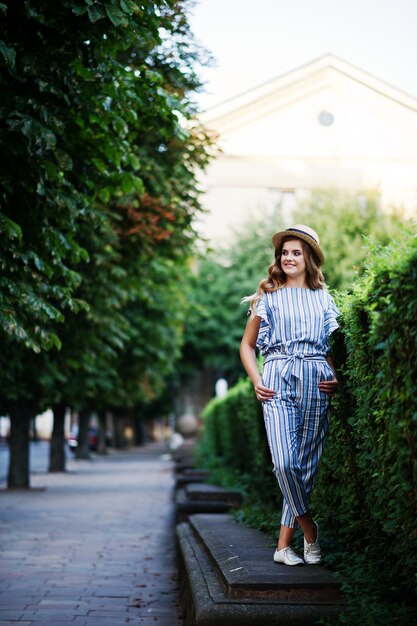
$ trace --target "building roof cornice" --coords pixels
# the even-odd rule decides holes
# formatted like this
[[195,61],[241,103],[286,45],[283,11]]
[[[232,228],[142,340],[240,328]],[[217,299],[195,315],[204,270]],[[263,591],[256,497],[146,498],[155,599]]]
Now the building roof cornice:
[[211,126],[223,130],[227,130],[233,118],[232,126],[239,125],[239,118],[243,124],[254,116],[258,117],[261,111],[266,112],[272,107],[279,108],[280,104],[284,106],[295,98],[301,97],[307,93],[315,91],[333,76],[352,81],[387,98],[404,107],[417,112],[417,98],[411,96],[374,76],[330,53],[283,74],[209,108],[200,115],[200,120],[207,126]]

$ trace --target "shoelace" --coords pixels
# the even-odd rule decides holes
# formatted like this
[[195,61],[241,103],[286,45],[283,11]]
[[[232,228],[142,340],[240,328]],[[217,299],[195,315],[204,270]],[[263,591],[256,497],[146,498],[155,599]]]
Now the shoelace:
[[313,552],[318,550],[317,545],[317,540],[316,542],[312,542],[310,543],[306,542],[306,550],[305,548],[306,553]]
[[294,552],[292,548],[289,546],[283,549],[282,548],[282,552],[284,556],[289,554],[290,556],[298,558],[297,557],[297,556]]

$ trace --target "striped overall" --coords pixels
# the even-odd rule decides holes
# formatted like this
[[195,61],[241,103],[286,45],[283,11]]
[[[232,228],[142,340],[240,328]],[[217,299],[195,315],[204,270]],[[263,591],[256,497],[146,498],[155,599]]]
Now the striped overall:
[[338,326],[336,319],[339,313],[332,298],[327,291],[298,288],[282,288],[273,292],[265,294],[257,304],[256,313],[262,319],[256,345],[261,353],[265,357],[262,370],[262,383],[277,392],[274,398],[262,403],[267,436],[275,474],[283,495],[282,526],[297,527],[296,517],[309,511],[309,494],[314,484],[320,458],[328,435],[330,403],[329,397],[318,389],[318,383],[322,380],[331,380],[335,375],[324,357],[329,351],[328,337]]

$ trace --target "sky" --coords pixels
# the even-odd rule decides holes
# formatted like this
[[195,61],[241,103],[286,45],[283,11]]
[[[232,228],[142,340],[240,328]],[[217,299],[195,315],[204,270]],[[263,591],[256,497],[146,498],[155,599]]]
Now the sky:
[[189,16],[191,28],[198,42],[211,52],[214,59],[214,66],[201,68],[199,75],[205,84],[204,91],[196,97],[198,105],[203,110],[306,64],[328,53],[335,55],[381,80],[417,98],[417,0],[197,0]]

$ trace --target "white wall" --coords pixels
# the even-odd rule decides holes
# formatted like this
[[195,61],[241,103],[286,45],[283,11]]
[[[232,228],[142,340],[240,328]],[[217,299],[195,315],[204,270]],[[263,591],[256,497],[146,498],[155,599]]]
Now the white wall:
[[[311,190],[322,188],[361,192],[374,189],[380,193],[382,207],[387,210],[393,205],[404,208],[407,216],[415,216],[417,207],[417,101],[405,97],[375,80],[366,82],[366,76],[357,71],[354,78],[346,75],[349,67],[341,63],[340,71],[321,67],[317,73],[307,70],[304,77],[298,73],[295,83],[288,78],[285,83],[268,93],[262,88],[257,99],[255,89],[250,101],[236,98],[237,106],[233,109],[233,102],[220,109],[221,113],[210,119],[209,111],[204,121],[207,126],[220,134],[219,145],[222,151],[201,179],[201,187],[206,191],[201,202],[209,213],[199,221],[198,229],[211,239],[224,238],[231,227],[250,213],[254,215],[262,207],[267,208],[281,194],[296,201]],[[318,120],[322,111],[331,113],[335,121],[326,127]]]

